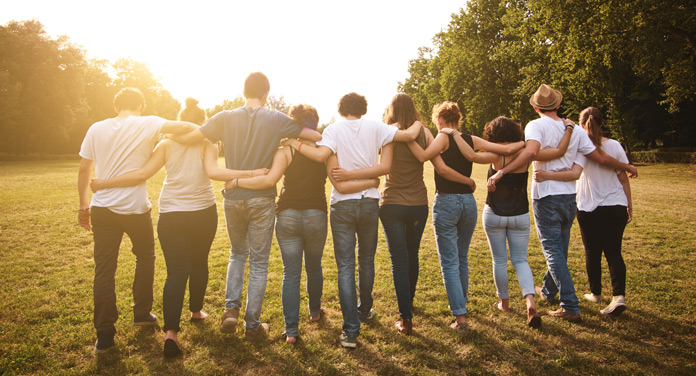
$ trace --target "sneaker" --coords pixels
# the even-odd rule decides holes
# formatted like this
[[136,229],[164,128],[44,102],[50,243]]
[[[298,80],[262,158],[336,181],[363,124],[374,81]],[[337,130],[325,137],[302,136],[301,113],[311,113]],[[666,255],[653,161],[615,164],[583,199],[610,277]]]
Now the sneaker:
[[357,338],[355,337],[348,337],[346,333],[342,332],[339,338],[341,345],[342,346],[346,348],[356,348],[357,344]]
[[236,327],[238,322],[239,312],[239,308],[233,307],[226,310],[223,315],[221,323],[219,328],[221,333],[233,333],[236,331]]
[[536,295],[543,301],[549,303],[553,301],[553,299],[549,299],[542,291],[542,287],[540,286],[536,286],[535,289]]
[[114,333],[103,333],[101,334],[97,333],[97,339],[95,343],[95,353],[103,353],[108,351],[114,347]]
[[456,332],[456,333],[461,334],[465,333],[467,330],[467,326],[466,322],[460,323],[455,320],[450,326],[450,330],[451,329]]
[[600,303],[601,301],[601,295],[596,295],[592,293],[588,293],[583,295],[585,299],[591,302],[596,303]]
[[252,330],[247,328],[245,331],[245,338],[248,340],[254,340],[258,339],[265,338],[269,332],[270,329],[268,324],[266,323],[261,323],[257,329],[256,330]]
[[177,342],[172,339],[166,339],[164,343],[163,352],[163,356],[166,358],[174,358],[182,355],[183,354],[177,343]]
[[402,319],[397,320],[394,325],[398,331],[399,332],[406,335],[410,335],[412,332],[412,320],[410,319],[406,319],[400,318]]
[[358,315],[361,322],[367,322],[371,321],[377,317],[377,314],[375,310],[373,309],[371,309],[369,313],[365,316]]
[[157,325],[157,318],[154,314],[150,313],[146,314],[147,315],[134,316],[134,326],[152,326]]
[[553,311],[549,311],[547,314],[552,317],[557,317],[566,320],[570,322],[580,322],[581,318],[580,314],[573,314],[566,311],[562,308],[557,309],[559,310]]
[[618,316],[625,311],[626,305],[624,300],[624,296],[614,296],[611,303],[605,308],[599,311],[601,314],[614,316]]

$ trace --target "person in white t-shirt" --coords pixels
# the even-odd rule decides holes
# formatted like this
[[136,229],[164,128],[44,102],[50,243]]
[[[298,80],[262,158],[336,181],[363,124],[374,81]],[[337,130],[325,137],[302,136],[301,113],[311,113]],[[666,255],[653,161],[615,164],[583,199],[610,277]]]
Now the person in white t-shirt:
[[[576,191],[574,182],[554,181],[550,180],[541,182],[533,181],[532,188],[533,209],[536,227],[548,268],[543,279],[543,285],[537,288],[537,293],[543,300],[550,301],[559,293],[561,309],[547,312],[549,316],[556,317],[573,322],[581,321],[579,306],[571,274],[568,268],[567,260],[570,237],[570,230],[576,214]],[[534,159],[541,148],[554,147],[559,143],[568,125],[573,126],[559,117],[557,113],[562,101],[562,93],[543,83],[530,99],[530,103],[539,114],[539,118],[528,123],[525,129],[526,145],[517,158],[488,179],[488,191],[495,191],[495,185],[504,174],[515,170]],[[606,154],[601,154],[592,143],[585,132],[573,132],[566,154],[561,158],[545,162],[533,161],[534,170],[557,171],[571,170],[574,164],[584,166],[586,157],[609,168],[629,172],[633,177],[637,176],[637,170],[634,166],[620,162]]]
[[90,186],[93,170],[100,179],[110,178],[142,167],[149,159],[154,145],[160,133],[182,134],[198,127],[194,123],[170,121],[154,116],[140,116],[145,104],[143,93],[134,88],[124,88],[114,97],[114,107],[119,116],[95,123],[89,128],[81,146],[80,155],[81,159],[78,177],[78,188],[80,203],[77,224],[88,230],[93,230],[95,271],[94,284],[94,323],[97,333],[96,352],[107,351],[114,346],[115,323],[118,318],[115,287],[115,275],[120,244],[124,233],[128,234],[133,246],[132,251],[136,258],[136,263],[133,287],[133,321],[136,326],[155,325],[158,319],[151,313],[153,298],[154,261],[155,257],[153,228],[145,182],[134,186],[101,190],[93,195],[90,203]]
[[[619,316],[626,308],[625,302],[626,268],[621,253],[621,244],[625,226],[632,221],[632,205],[630,184],[625,172],[604,167],[589,159],[583,169],[575,165],[571,172],[557,172],[535,171],[535,179],[539,181],[551,180],[578,180],[576,184],[577,192],[577,217],[585,249],[586,267],[590,289],[590,293],[584,295],[585,299],[597,303],[601,302],[601,258],[603,252],[607,260],[611,277],[613,292],[612,302],[599,312]],[[588,107],[580,113],[580,124],[598,150],[624,163],[628,163],[627,157],[620,143],[615,140],[604,137],[604,119],[600,109],[593,107]]]
[[[389,173],[391,166],[393,148],[392,141],[414,141],[421,129],[421,122],[416,122],[406,130],[398,130],[381,122],[361,118],[367,111],[367,102],[364,97],[356,93],[348,93],[339,100],[338,111],[344,120],[331,124],[324,130],[321,141],[317,142],[318,147],[314,148],[309,145],[293,141],[291,145],[308,158],[324,163],[335,152],[339,166],[332,167],[327,163],[327,172],[334,187],[331,196],[330,222],[334,243],[334,249],[338,272],[338,284],[339,296],[343,318],[343,331],[340,338],[341,346],[355,348],[360,331],[360,321],[369,321],[377,315],[372,308],[373,302],[372,294],[374,279],[374,258],[376,250],[378,231],[380,192],[374,187],[354,193],[342,193],[336,186],[336,181],[371,179]],[[360,295],[359,303],[356,294],[355,269],[356,235],[358,248],[358,287]],[[381,161],[377,159],[381,148]]]

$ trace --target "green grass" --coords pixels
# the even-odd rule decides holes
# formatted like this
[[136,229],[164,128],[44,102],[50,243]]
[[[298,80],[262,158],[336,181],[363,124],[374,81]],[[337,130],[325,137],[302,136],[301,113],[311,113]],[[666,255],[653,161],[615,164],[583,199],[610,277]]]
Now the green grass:
[[[210,254],[210,277],[205,308],[212,317],[200,327],[183,320],[180,341],[186,356],[174,361],[164,361],[161,355],[163,332],[132,328],[131,289],[134,259],[126,236],[122,245],[116,282],[120,315],[116,351],[96,357],[93,350],[95,335],[92,323],[93,244],[91,234],[76,225],[77,191],[77,161],[0,162],[0,374],[267,374],[376,374],[380,375],[457,374],[696,374],[696,279],[694,198],[696,194],[696,165],[662,165],[640,166],[640,177],[633,181],[635,221],[627,227],[624,239],[624,255],[628,270],[628,309],[618,320],[599,315],[600,306],[582,300],[583,323],[573,324],[545,317],[541,331],[525,328],[524,305],[513,270],[510,266],[511,314],[500,314],[492,307],[496,300],[489,249],[479,220],[470,249],[469,333],[458,336],[446,328],[452,319],[442,281],[431,222],[427,225],[421,246],[421,271],[415,303],[414,336],[399,336],[392,326],[398,315],[388,251],[382,233],[378,243],[374,297],[378,320],[363,327],[357,350],[342,349],[337,342],[342,320],[336,286],[336,271],[330,231],[323,260],[325,275],[323,303],[328,315],[319,325],[308,323],[305,292],[301,306],[301,343],[288,347],[280,338],[283,328],[280,292],[282,265],[277,245],[273,246],[262,320],[272,325],[268,342],[248,343],[240,329],[236,335],[222,335],[216,330],[222,313],[229,242],[221,204],[218,232]],[[580,234],[576,224],[572,232],[569,264],[579,295],[588,291]],[[538,285],[546,268],[534,228],[530,239],[529,260]],[[162,319],[161,293],[165,277],[165,265],[158,243],[155,283],[155,313]],[[481,214],[485,197],[485,166],[475,166],[473,175],[479,187],[475,194]],[[163,175],[161,171],[148,185],[154,213]],[[432,203],[432,169],[428,166],[426,178]],[[611,290],[606,266],[603,280],[605,291]],[[557,306],[540,303],[542,313]]]

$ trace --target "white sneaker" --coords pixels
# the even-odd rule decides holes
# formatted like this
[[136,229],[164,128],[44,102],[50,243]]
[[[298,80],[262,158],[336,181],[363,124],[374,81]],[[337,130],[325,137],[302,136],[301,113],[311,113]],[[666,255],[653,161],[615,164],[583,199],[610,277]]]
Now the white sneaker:
[[619,316],[626,309],[626,305],[624,300],[624,296],[614,296],[611,303],[605,308],[600,311],[601,314],[616,316]]
[[584,298],[589,301],[596,303],[600,303],[601,301],[601,295],[596,295],[592,293],[586,293],[588,294],[584,294]]

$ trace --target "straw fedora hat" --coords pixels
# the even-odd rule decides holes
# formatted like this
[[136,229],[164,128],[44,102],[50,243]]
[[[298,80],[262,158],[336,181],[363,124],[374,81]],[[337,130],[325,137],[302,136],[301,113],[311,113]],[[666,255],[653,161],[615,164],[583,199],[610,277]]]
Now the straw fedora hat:
[[560,91],[556,90],[545,84],[541,84],[537,90],[532,96],[529,101],[533,107],[545,110],[552,110],[558,108],[562,100],[562,95]]

